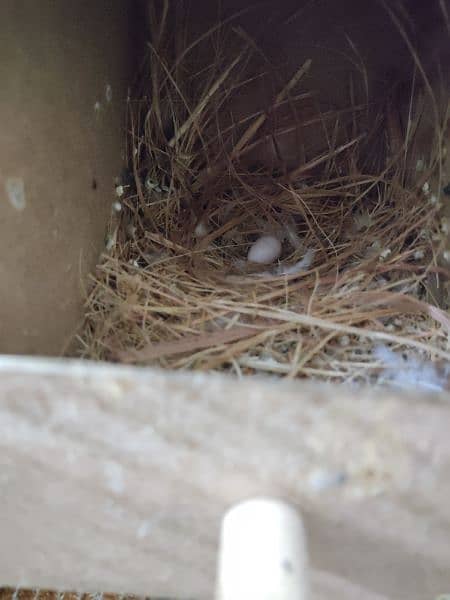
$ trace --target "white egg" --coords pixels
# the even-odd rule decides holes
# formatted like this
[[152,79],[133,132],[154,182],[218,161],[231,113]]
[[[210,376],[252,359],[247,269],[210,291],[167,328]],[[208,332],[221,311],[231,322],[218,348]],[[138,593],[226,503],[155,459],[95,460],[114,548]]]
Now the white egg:
[[251,247],[248,253],[248,261],[253,263],[262,264],[272,264],[281,254],[282,247],[281,242],[277,237],[269,235],[264,235],[257,240]]

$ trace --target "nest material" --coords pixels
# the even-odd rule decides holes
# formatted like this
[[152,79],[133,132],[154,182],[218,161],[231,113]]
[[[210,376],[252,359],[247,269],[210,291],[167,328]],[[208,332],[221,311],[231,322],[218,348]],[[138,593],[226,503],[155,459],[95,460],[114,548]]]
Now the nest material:
[[[440,186],[444,116],[435,111],[434,134],[426,160],[417,160],[417,136],[425,108],[420,85],[415,86],[408,101],[408,127],[402,128],[400,110],[391,99],[358,98],[357,83],[350,81],[348,107],[324,110],[314,99],[315,89],[307,89],[308,74],[315,66],[308,60],[277,88],[270,106],[253,114],[235,115],[236,99],[259,77],[267,77],[267,65],[255,43],[241,30],[221,22],[194,40],[167,27],[167,12],[154,16],[153,41],[136,100],[129,100],[129,170],[117,187],[120,203],[119,223],[114,225],[87,301],[86,323],[80,340],[83,357],[176,368],[230,370],[240,374],[265,373],[343,381],[371,380],[381,368],[373,349],[379,346],[412,351],[425,358],[449,359],[446,293],[437,298],[436,290],[445,290],[450,272],[436,260],[446,242],[438,216],[439,200],[432,186]],[[280,237],[283,250],[278,264],[264,267],[250,266],[246,258],[251,245],[265,232]],[[321,134],[314,144],[300,144],[301,160],[292,166],[276,155],[278,146],[292,131],[305,141],[312,127]],[[251,157],[268,149],[276,159],[259,163]],[[360,89],[367,89],[363,72]],[[233,57],[225,50],[234,47]]]

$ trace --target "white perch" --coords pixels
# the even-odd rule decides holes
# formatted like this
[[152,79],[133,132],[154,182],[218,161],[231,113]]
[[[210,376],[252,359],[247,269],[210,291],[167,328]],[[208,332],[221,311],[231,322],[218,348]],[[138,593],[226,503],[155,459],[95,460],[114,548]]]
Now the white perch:
[[218,570],[216,600],[308,600],[309,591],[307,572],[308,564],[303,524],[299,515],[291,506],[279,501],[268,499],[253,499],[239,504],[228,511],[223,520],[222,526]]

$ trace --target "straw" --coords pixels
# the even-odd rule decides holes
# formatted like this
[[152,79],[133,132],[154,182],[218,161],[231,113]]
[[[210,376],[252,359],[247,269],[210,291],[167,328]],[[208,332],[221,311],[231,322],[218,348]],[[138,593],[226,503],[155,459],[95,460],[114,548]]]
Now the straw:
[[[450,271],[436,258],[446,242],[437,201],[428,190],[440,178],[444,119],[423,66],[396,13],[385,7],[412,53],[416,69],[424,84],[413,84],[408,108],[408,127],[402,131],[398,106],[389,99],[368,97],[368,77],[355,45],[347,38],[358,64],[349,84],[348,106],[321,113],[304,76],[316,67],[307,59],[282,83],[269,106],[236,116],[234,108],[242,93],[257,80],[267,77],[267,64],[257,46],[231,25],[231,19],[218,23],[192,40],[189,31],[170,28],[171,7],[164,1],[160,15],[154,10],[153,41],[149,48],[146,94],[129,103],[128,153],[133,182],[123,200],[115,242],[98,265],[86,303],[86,323],[78,338],[82,357],[172,368],[231,371],[239,375],[269,373],[290,378],[309,377],[324,380],[374,383],[382,370],[375,351],[380,345],[428,361],[450,361],[447,285]],[[252,152],[297,131],[306,132],[313,122],[322,130],[323,148],[293,165],[270,166],[251,163]],[[247,252],[261,234],[277,235],[283,242],[279,264],[260,267],[247,263]],[[423,112],[422,87],[431,97],[436,131],[430,132],[429,161],[418,171],[415,149]],[[365,97],[358,99],[354,78],[360,76]],[[231,59],[225,48],[236,48]]]

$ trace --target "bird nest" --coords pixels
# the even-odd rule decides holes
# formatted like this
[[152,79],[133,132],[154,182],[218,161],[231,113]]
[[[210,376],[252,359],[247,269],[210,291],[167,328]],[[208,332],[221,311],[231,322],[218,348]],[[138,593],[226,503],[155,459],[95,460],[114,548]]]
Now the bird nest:
[[[95,273],[86,304],[86,321],[79,339],[81,355],[91,358],[179,369],[224,370],[244,375],[262,373],[350,382],[373,381],[386,371],[383,363],[400,350],[404,360],[448,360],[447,284],[450,273],[439,257],[445,250],[447,227],[439,216],[445,115],[440,112],[421,62],[396,15],[391,13],[411,50],[417,81],[423,79],[424,85],[412,85],[406,106],[395,105],[395,90],[381,99],[370,96],[363,67],[349,83],[347,106],[323,108],[308,83],[316,65],[308,59],[284,80],[274,76],[256,42],[231,20],[218,23],[193,39],[180,27],[170,27],[166,2],[161,12],[152,14],[152,43],[133,98],[128,100],[128,168],[117,183],[115,211],[105,253]],[[239,110],[239,100],[258,79],[269,79],[274,89],[270,104],[252,111]],[[431,104],[435,108],[429,145],[417,152],[425,107]],[[298,163],[283,160],[282,147],[288,136],[295,136]]]

